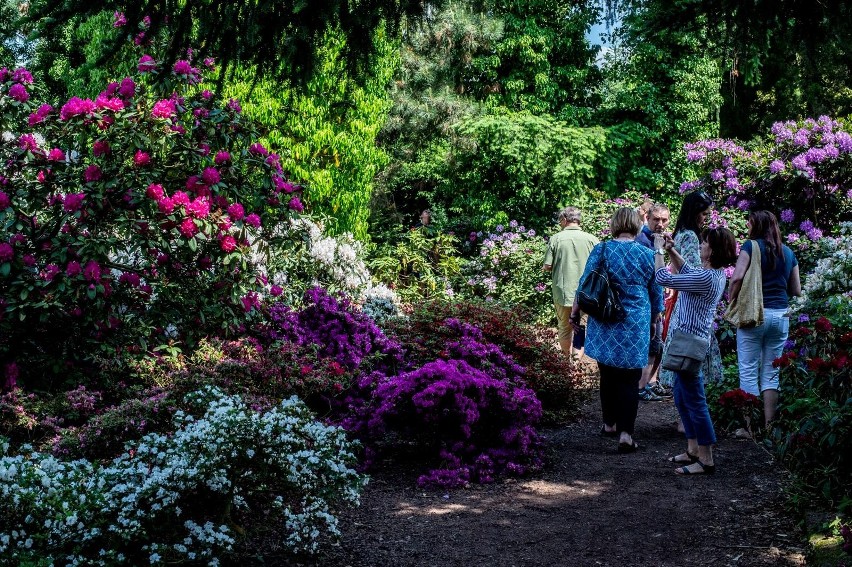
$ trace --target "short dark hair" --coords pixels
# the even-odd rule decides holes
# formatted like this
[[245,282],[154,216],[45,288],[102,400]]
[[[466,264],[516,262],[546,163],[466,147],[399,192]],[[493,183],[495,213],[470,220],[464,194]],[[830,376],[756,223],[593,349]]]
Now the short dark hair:
[[704,230],[701,234],[701,240],[708,243],[710,247],[711,253],[709,261],[713,268],[726,268],[734,265],[737,260],[736,239],[732,232],[725,228],[713,228]]

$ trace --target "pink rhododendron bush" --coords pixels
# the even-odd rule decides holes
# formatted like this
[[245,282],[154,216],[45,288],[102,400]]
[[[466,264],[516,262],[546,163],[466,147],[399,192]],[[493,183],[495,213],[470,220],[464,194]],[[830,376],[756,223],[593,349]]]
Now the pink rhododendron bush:
[[139,60],[139,75],[108,84],[94,100],[74,97],[55,106],[35,101],[31,75],[25,70],[0,70],[0,158],[3,164],[0,174],[0,385],[10,389],[18,382],[35,387],[52,387],[50,376],[65,376],[69,382],[86,375],[89,360],[124,353],[164,351],[175,354],[208,334],[228,335],[256,314],[264,291],[281,292],[268,286],[264,273],[253,261],[259,249],[275,243],[274,227],[304,210],[298,187],[286,181],[277,157],[255,142],[253,127],[242,116],[235,100],[220,103],[210,92],[197,89],[201,72],[185,60],[165,69],[147,54]]

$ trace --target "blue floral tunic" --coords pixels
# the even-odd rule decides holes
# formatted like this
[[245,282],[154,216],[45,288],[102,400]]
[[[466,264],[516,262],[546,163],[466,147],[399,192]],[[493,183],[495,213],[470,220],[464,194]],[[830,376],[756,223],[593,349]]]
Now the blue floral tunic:
[[[655,281],[655,267],[653,251],[634,241],[626,242],[612,240],[606,243],[606,255],[610,280],[615,285],[626,313],[625,320],[614,323],[601,322],[589,316],[587,325],[586,354],[600,363],[619,368],[642,368],[647,364],[650,339],[652,307],[655,314],[663,311],[663,299],[662,288]],[[597,244],[591,252],[580,285],[600,261],[603,244]]]

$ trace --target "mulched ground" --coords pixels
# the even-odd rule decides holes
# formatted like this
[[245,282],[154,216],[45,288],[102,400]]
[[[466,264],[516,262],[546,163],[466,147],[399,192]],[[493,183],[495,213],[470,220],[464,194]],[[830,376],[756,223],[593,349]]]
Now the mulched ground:
[[617,455],[615,440],[599,436],[600,412],[596,399],[592,398],[585,409],[582,421],[545,432],[552,448],[552,465],[536,478],[452,491],[423,490],[416,486],[416,473],[409,468],[385,469],[374,473],[362,499],[362,506],[341,516],[343,535],[340,546],[325,550],[313,563],[318,565],[353,566],[493,566],[586,565],[675,566],[696,565],[767,566],[805,565],[802,537],[783,510],[783,474],[766,451],[754,442],[720,438],[716,455],[717,470],[715,476],[679,477],[665,458],[683,451],[686,443],[674,427],[675,410],[671,401],[641,403],[635,438],[642,448],[635,454]]

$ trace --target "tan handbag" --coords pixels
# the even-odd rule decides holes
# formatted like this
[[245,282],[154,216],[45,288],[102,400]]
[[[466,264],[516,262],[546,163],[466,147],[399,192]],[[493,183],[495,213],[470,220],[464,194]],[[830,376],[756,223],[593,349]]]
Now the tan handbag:
[[738,328],[752,328],[762,325],[764,319],[763,304],[761,260],[761,252],[757,241],[752,240],[752,248],[750,264],[745,274],[739,294],[736,299],[729,304],[725,314],[725,319]]

